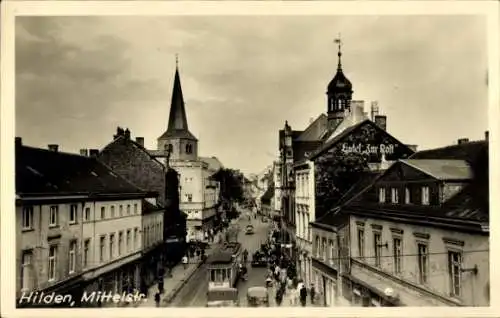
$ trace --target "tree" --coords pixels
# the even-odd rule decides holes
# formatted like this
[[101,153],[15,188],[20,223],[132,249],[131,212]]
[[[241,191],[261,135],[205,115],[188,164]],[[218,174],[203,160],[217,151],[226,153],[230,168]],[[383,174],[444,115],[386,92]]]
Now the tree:
[[335,206],[342,196],[345,193],[359,180],[363,172],[368,169],[368,156],[356,153],[342,154],[327,153],[321,157],[315,162],[316,172],[316,204],[318,211],[326,212]]
[[232,169],[222,168],[214,175],[214,179],[220,182],[221,187],[220,196],[223,201],[232,202],[241,202],[244,200],[243,181],[244,178],[242,174],[236,170]]

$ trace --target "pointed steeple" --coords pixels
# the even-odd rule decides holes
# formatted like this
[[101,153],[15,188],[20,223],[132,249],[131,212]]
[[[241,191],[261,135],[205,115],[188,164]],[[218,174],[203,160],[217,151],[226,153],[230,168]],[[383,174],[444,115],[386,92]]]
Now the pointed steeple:
[[179,71],[178,62],[178,58],[176,54],[176,68],[175,72],[173,88],[172,93],[170,110],[168,122],[167,131],[159,139],[176,137],[179,138],[186,138],[196,140],[196,138],[189,132],[184,100],[183,95],[180,78]]
[[188,130],[187,118],[186,114],[185,107],[180,79],[179,71],[178,66],[178,60],[176,56],[176,67],[171,102],[171,106],[170,111],[167,131],[180,130]]

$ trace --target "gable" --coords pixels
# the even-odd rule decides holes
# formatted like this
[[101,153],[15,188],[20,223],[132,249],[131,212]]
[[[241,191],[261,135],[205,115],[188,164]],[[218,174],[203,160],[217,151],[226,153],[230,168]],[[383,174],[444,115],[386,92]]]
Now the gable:
[[411,166],[407,165],[402,162],[397,162],[389,168],[383,176],[381,176],[377,183],[379,182],[396,181],[411,181],[424,180],[435,179],[434,177],[427,174]]
[[327,143],[311,156],[311,159],[315,161],[326,154],[340,156],[351,154],[361,154],[368,157],[368,162],[373,163],[381,162],[382,156],[385,155],[385,159],[389,161],[395,161],[399,159],[407,158],[414,153],[410,148],[401,142],[369,120],[366,120],[358,124],[345,129],[343,132]]

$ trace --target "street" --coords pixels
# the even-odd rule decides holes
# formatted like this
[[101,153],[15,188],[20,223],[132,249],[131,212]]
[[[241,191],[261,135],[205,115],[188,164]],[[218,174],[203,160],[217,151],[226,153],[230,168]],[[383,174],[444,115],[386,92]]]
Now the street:
[[[246,213],[242,213],[238,223],[240,227],[240,231],[238,235],[238,240],[242,245],[242,250],[246,249],[249,255],[247,267],[248,269],[248,280],[239,282],[237,286],[239,294],[240,306],[246,306],[246,292],[249,287],[258,286],[265,286],[265,282],[266,268],[252,268],[250,264],[251,258],[254,252],[260,248],[260,245],[266,241],[271,223],[263,223],[260,218],[248,220]],[[206,297],[208,282],[208,276],[205,264],[203,265],[190,279],[179,292],[169,305],[175,307],[204,307],[207,301]],[[245,227],[249,224],[253,224],[255,233],[252,235],[245,235]]]

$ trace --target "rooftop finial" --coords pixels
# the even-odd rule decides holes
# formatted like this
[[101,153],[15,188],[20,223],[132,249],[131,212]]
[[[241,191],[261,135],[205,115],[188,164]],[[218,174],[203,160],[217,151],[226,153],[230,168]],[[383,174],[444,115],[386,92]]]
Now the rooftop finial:
[[176,53],[175,56],[176,68],[178,68],[178,61],[179,63],[178,57],[178,53]]
[[338,44],[338,70],[341,70],[341,55],[342,55],[341,51],[342,43],[341,39],[341,35],[339,32],[338,36],[339,37],[334,40],[334,43]]

